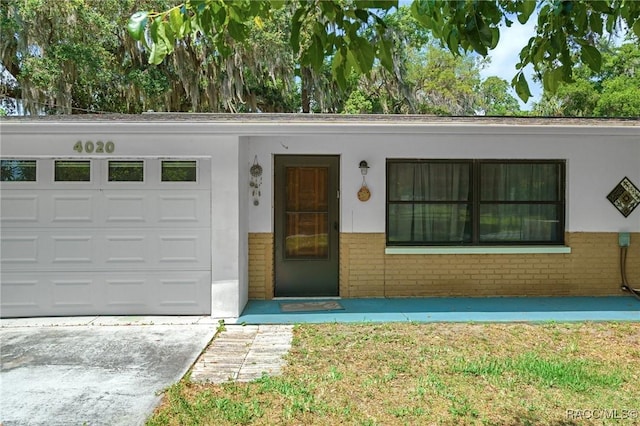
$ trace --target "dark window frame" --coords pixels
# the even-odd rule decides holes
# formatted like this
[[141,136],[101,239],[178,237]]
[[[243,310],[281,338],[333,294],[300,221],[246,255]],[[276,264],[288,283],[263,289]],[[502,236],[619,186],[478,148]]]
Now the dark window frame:
[[[386,174],[385,178],[386,190],[385,219],[385,237],[387,246],[493,246],[529,246],[534,245],[557,246],[565,244],[566,188],[566,160],[560,159],[426,159],[404,158],[387,158],[386,163]],[[470,205],[469,213],[471,217],[471,239],[467,242],[390,241],[389,218],[391,205],[409,204],[420,205],[453,204],[455,203],[466,204]],[[398,164],[439,164],[469,164],[470,170],[470,185],[471,199],[466,201],[447,200],[443,201],[417,200],[404,201],[398,200],[390,200],[390,166]],[[520,164],[545,164],[557,166],[557,200],[481,200],[481,190],[482,184],[480,175],[482,166],[489,164],[503,164],[507,165]],[[480,241],[480,229],[481,207],[489,205],[554,205],[557,210],[554,232],[557,237],[552,241],[523,240],[519,241],[498,240],[490,241]]]

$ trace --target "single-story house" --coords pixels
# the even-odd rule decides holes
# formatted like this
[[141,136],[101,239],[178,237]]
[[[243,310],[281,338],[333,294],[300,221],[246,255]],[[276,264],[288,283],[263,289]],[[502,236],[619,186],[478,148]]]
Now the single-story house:
[[602,119],[308,115],[238,115],[151,113],[139,115],[116,115],[3,118],[1,124],[1,280],[0,309],[1,317],[83,315],[187,315],[238,316],[249,299],[316,297],[559,296],[577,295],[596,296],[621,294],[620,245],[629,244],[626,275],[631,283],[640,283],[640,208],[633,210],[640,201],[640,120]]

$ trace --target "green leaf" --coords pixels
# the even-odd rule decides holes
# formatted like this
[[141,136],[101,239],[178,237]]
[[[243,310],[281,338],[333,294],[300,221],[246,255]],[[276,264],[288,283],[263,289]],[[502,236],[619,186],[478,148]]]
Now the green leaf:
[[391,72],[393,69],[392,43],[392,41],[387,39],[382,39],[379,45],[379,49],[378,53],[382,66]]
[[597,12],[605,14],[612,14],[612,10],[611,9],[608,5],[609,2],[601,1],[591,1],[589,3],[593,9]]
[[633,25],[632,30],[633,28],[633,32],[637,35],[636,36],[640,37],[640,19],[638,19]]
[[494,49],[497,45],[499,41],[500,37],[500,32],[498,28],[492,28],[491,31],[492,36],[491,43],[488,47],[491,49]]
[[564,77],[564,70],[561,68],[555,68],[557,69],[546,70],[543,74],[543,84],[545,91],[552,93],[556,93],[557,90]]
[[158,40],[152,44],[151,50],[149,58],[149,63],[155,65],[159,65],[167,55],[168,51],[167,47],[164,41]]
[[344,90],[347,85],[346,76],[344,71],[345,65],[345,60],[341,50],[337,50],[333,58],[332,63],[332,74],[337,82],[339,87]]
[[520,9],[517,15],[518,20],[521,24],[525,24],[528,20],[531,15],[534,11],[536,6],[536,0],[526,0],[520,5]]
[[347,48],[346,54],[346,58],[344,70],[345,76],[350,75],[352,70],[357,69],[357,61],[352,50],[348,49]]
[[528,83],[523,73],[521,72],[516,75],[512,81],[512,85],[515,89],[516,93],[523,102],[527,102],[530,97],[532,96],[529,87]]
[[360,9],[356,9],[354,12],[355,16],[362,21],[365,22],[368,20],[369,16],[368,12],[366,10]]
[[374,48],[367,39],[365,39],[354,34],[347,38],[349,41],[347,48],[352,53],[356,63],[356,67],[361,73],[365,73],[369,72],[373,64],[375,53]]
[[589,17],[589,24],[591,31],[592,31],[598,34],[602,34],[603,30],[603,19],[601,15],[592,13]]
[[585,44],[581,46],[581,58],[582,62],[589,66],[589,68],[596,72],[600,71],[602,63],[602,57],[598,49],[593,46]]
[[416,0],[412,3],[410,8],[411,14],[416,20],[426,28],[432,28],[432,19],[428,15],[425,10],[423,10],[421,2]]
[[397,9],[399,4],[398,0],[372,0],[370,3],[369,7],[371,8],[384,10],[388,10],[392,8],[396,8]]
[[249,28],[242,23],[238,22],[234,20],[230,20],[228,26],[228,30],[231,37],[235,40],[239,42],[243,42],[247,37],[249,33]]
[[455,55],[459,55],[459,34],[457,29],[453,28],[449,33],[448,37],[447,38],[447,46],[450,51]]
[[300,50],[300,31],[302,23],[302,16],[305,10],[299,7],[294,14],[291,21],[292,28],[291,29],[290,44],[294,54],[298,54]]
[[144,11],[138,11],[131,16],[128,22],[127,29],[131,37],[135,40],[140,41],[143,37],[144,31],[147,25],[148,21],[148,12]]
[[492,44],[492,40],[493,36],[492,35],[491,28],[486,23],[481,15],[476,15],[476,19],[478,28],[480,42],[485,46],[489,46]]
[[313,34],[312,41],[304,55],[306,60],[305,62],[311,66],[314,70],[319,71],[321,68],[324,61],[324,47],[319,36]]
[[179,35],[183,35],[183,15],[178,7],[171,9],[169,16],[169,22],[172,29],[174,33],[178,33]]
[[488,52],[486,48],[479,38],[477,33],[470,33],[472,34],[467,34],[467,39],[468,41],[476,52],[483,56],[486,56]]

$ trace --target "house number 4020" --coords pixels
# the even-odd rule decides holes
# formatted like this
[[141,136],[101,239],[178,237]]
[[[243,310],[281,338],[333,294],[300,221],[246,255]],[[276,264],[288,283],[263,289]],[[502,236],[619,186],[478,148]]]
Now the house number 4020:
[[110,141],[105,142],[101,141],[97,141],[95,142],[91,141],[87,141],[83,142],[78,140],[73,147],[73,150],[79,153],[113,153],[115,150],[115,146],[114,142]]

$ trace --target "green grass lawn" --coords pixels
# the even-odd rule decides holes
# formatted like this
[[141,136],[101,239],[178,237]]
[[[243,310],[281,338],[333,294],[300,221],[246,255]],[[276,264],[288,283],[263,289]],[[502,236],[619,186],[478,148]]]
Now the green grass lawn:
[[640,424],[640,323],[520,324],[436,324],[393,323],[389,324],[342,324],[300,325],[295,327],[293,344],[283,376],[265,377],[252,383],[231,383],[220,385],[193,384],[186,378],[166,391],[163,403],[149,421],[149,425],[460,425],[468,424],[493,425]]

